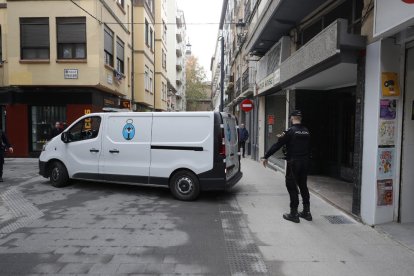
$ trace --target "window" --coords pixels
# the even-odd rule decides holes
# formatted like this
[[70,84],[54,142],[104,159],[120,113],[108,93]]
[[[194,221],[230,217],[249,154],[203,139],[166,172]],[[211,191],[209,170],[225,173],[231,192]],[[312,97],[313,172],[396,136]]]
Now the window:
[[54,126],[56,122],[60,122],[60,125],[64,128],[66,124],[66,115],[67,111],[65,106],[31,106],[31,151],[41,151],[44,143],[52,138],[52,131]]
[[70,128],[67,132],[69,142],[75,142],[84,140],[93,139],[97,137],[99,133],[100,124],[101,122],[101,118],[97,116],[92,116],[94,117],[89,117],[84,119],[80,121]]
[[166,43],[167,35],[167,27],[165,22],[163,20],[163,39]]
[[124,0],[116,0],[117,3],[122,7],[124,7]]
[[149,90],[152,94],[153,92],[153,72],[154,71],[150,70],[150,77]]
[[113,54],[114,56],[114,51],[113,38],[114,34],[113,33],[109,28],[105,26],[104,31],[104,44],[105,60],[105,64],[106,64],[113,67],[114,63]]
[[153,1],[155,0],[146,0],[146,3],[152,14],[154,11],[154,9],[153,11],[154,7],[154,3]]
[[124,42],[122,42],[118,37],[117,40],[117,45],[116,52],[117,50],[116,64],[116,68],[118,72],[124,73]]
[[149,25],[147,20],[145,18],[145,43],[149,48]]
[[57,30],[57,43],[58,59],[86,59],[86,17],[68,17],[66,18],[56,18]]
[[49,18],[20,18],[21,60],[34,59],[49,59],[50,46],[49,37]]
[[150,49],[153,50],[153,30],[154,29],[150,28]]
[[149,70],[148,66],[145,66],[144,77],[145,89],[146,91],[150,91],[150,81]]

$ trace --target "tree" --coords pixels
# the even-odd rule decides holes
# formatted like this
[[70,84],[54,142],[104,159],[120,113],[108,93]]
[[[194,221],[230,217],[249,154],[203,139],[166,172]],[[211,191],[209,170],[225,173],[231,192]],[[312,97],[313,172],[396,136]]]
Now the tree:
[[205,70],[202,66],[199,65],[197,58],[191,55],[187,58],[186,67],[186,90],[187,110],[195,110],[198,101],[206,99],[207,96],[205,92],[205,87],[204,83],[206,79],[206,75]]

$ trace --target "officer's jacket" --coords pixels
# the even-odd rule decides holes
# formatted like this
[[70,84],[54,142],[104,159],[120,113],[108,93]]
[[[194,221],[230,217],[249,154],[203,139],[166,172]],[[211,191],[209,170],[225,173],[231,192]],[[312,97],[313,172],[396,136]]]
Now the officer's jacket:
[[0,154],[4,154],[4,149],[12,147],[11,146],[11,145],[8,140],[6,135],[5,134],[1,129],[0,132]]
[[265,154],[264,158],[267,159],[285,145],[287,150],[286,157],[287,160],[298,159],[304,159],[309,157],[310,153],[310,134],[307,128],[300,124],[295,124],[287,130],[283,132],[280,136],[278,140]]

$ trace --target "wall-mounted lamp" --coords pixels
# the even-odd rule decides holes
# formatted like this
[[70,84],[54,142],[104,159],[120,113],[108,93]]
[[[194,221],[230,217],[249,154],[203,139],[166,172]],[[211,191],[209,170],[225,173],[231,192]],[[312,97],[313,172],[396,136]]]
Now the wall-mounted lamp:
[[236,23],[236,27],[237,39],[238,43],[241,44],[244,42],[246,36],[246,32],[247,33],[245,29],[246,23],[243,22],[240,18],[238,23]]

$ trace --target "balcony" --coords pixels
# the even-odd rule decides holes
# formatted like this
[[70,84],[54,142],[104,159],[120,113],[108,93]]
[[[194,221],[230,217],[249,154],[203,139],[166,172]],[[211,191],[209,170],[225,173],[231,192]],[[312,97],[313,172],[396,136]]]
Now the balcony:
[[[327,90],[340,87],[351,86],[356,84],[357,59],[357,51],[365,48],[366,43],[366,39],[361,36],[347,33],[348,22],[343,19],[338,19],[314,37],[307,43],[285,60],[271,72],[266,71],[268,64],[259,62],[258,75],[260,78],[258,84],[258,94],[265,95],[283,89]],[[268,72],[266,77],[260,72]]]
[[254,81],[253,77],[254,75],[252,71],[254,70],[251,68],[247,68],[249,69],[246,69],[242,76],[242,93],[250,92],[253,93],[254,85]]
[[239,78],[236,82],[235,87],[235,94],[237,98],[240,94],[241,92],[241,80],[243,79]]
[[181,64],[177,64],[176,67],[176,71],[181,72],[183,70],[183,66]]

